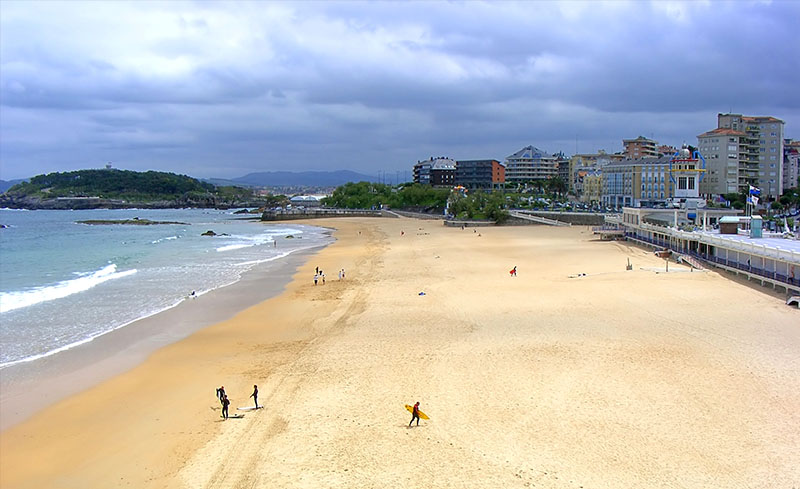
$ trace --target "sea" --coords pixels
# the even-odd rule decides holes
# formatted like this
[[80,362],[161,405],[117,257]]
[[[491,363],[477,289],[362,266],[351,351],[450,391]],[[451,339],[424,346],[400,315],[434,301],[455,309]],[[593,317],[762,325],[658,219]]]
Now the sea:
[[[200,209],[35,211],[0,209],[0,311],[0,370],[19,363],[33,361],[88,342],[115,329],[132,326],[136,320],[164,311],[194,297],[237,282],[243,274],[260,264],[283,259],[298,251],[325,246],[334,240],[327,229],[291,223],[264,223],[229,210]],[[152,225],[80,224],[85,220],[121,220],[134,218],[185,223]],[[210,229],[217,236],[201,236]]]

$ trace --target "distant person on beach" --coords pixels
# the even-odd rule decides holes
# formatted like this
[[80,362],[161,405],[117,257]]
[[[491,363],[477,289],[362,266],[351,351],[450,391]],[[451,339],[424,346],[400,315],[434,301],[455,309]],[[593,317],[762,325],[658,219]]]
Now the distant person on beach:
[[255,408],[258,409],[259,407],[257,402],[258,394],[258,390],[257,385],[254,385],[254,390],[250,397],[252,397],[254,400],[255,404]]
[[228,419],[228,408],[230,404],[230,402],[227,396],[228,395],[225,395],[222,401],[222,416],[224,419]]
[[319,274],[319,267],[316,267],[315,270],[315,274]]
[[417,427],[419,424],[419,419],[420,421],[419,414],[419,402],[416,402],[413,407],[412,414],[412,418],[409,424],[409,428],[410,427],[414,421],[415,418],[417,422]]
[[322,279],[322,283],[324,286],[325,282],[325,276],[324,272],[320,271],[321,279]]
[[401,236],[404,236],[404,231],[401,230]]
[[226,394],[225,393],[224,386],[219,387],[221,388],[216,389],[216,394],[220,402],[222,403],[224,398]]
[[517,276],[517,268],[515,265],[510,272],[510,276],[514,277]]
[[343,269],[339,271],[338,276],[339,280],[341,281],[343,277]]
[[346,278],[346,274],[345,269],[342,269],[341,272],[341,276],[343,280]]
[[316,286],[318,282],[319,277],[318,273],[315,273],[314,278],[314,285]]
[[193,290],[190,294],[191,299],[196,297],[196,291]]

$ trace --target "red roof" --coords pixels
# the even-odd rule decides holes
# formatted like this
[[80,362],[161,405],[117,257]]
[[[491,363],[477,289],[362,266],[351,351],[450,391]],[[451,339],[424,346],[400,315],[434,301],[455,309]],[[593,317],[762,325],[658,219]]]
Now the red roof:
[[741,121],[748,122],[771,122],[782,123],[785,121],[769,116],[743,116]]
[[718,136],[746,136],[745,133],[737,130],[726,128],[718,128],[713,130],[712,130],[697,136],[697,137]]

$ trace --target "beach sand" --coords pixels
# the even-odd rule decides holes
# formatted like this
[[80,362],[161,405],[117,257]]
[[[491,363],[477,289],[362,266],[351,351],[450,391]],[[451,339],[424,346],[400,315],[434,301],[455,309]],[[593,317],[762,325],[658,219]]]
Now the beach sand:
[[[303,264],[284,293],[157,351],[135,368],[57,403],[0,435],[0,487],[81,487],[247,488],[252,487],[373,487],[702,488],[713,487],[800,488],[800,315],[771,290],[732,280],[713,271],[691,272],[675,263],[663,274],[664,262],[646,250],[626,243],[597,241],[586,227],[444,228],[440,221],[347,218],[309,223],[337,228],[336,241]],[[254,383],[266,408],[223,422],[213,390],[224,384],[234,408],[248,405]],[[431,419],[411,428],[404,405],[418,402]],[[326,272],[327,284],[314,286],[312,278],[317,265]],[[346,268],[346,281],[337,280],[340,268]],[[629,257],[635,270],[624,271]],[[517,265],[517,278],[507,272]]]

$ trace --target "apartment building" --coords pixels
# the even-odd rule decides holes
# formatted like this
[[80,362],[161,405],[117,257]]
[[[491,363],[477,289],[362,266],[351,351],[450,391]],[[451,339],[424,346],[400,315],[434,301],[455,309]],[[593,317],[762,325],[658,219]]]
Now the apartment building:
[[580,195],[581,191],[580,184],[578,177],[578,172],[589,172],[595,169],[601,169],[606,165],[614,161],[621,161],[625,158],[623,154],[607,154],[604,150],[600,150],[596,153],[574,154],[569,161],[569,168],[568,177],[566,181],[570,190]]
[[526,146],[517,152],[507,157],[505,162],[506,170],[506,180],[510,182],[520,182],[536,180],[546,180],[550,178],[558,176],[558,163],[556,158],[533,146]]
[[656,158],[650,158],[635,160],[627,160],[611,163],[603,167],[601,184],[602,188],[602,202],[604,206],[616,208],[626,207],[645,207],[665,204],[667,200],[673,198],[675,191],[674,186],[670,179],[670,162],[672,155]]
[[419,161],[413,166],[413,180],[415,183],[426,184],[434,186],[453,186],[455,181],[456,165],[455,161],[446,157],[432,157],[427,160]]
[[634,139],[623,139],[624,153],[629,159],[651,158],[655,158],[659,157],[658,146],[658,142],[641,136]]
[[[706,158],[709,171],[707,186],[701,186],[701,192],[715,194],[731,192],[732,164],[737,164],[736,191],[747,191],[749,184],[760,188],[763,196],[772,200],[782,195],[784,186],[783,167],[784,121],[770,116],[744,116],[740,114],[725,114],[719,113],[717,128],[732,131],[723,136],[721,132],[711,136],[712,130],[698,137],[698,144],[703,155],[707,155],[702,146],[714,147],[708,155],[715,154],[716,158]],[[725,187],[725,192],[712,191]]]
[[800,186],[798,182],[798,177],[800,177],[800,140],[784,139],[784,146],[783,173],[783,186],[784,190]]
[[758,155],[747,144],[748,139],[747,134],[737,129],[723,128],[717,128],[697,136],[699,150],[706,160],[707,168],[707,176],[700,184],[700,194],[708,197],[747,190],[749,185],[753,185],[757,182],[758,168],[757,162],[750,157]]
[[460,160],[456,162],[455,183],[471,189],[492,189],[500,187],[505,183],[505,167],[498,160],[489,159],[487,160]]

